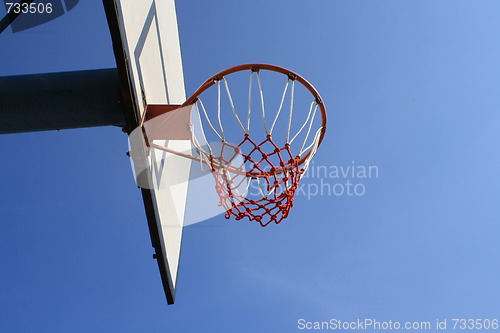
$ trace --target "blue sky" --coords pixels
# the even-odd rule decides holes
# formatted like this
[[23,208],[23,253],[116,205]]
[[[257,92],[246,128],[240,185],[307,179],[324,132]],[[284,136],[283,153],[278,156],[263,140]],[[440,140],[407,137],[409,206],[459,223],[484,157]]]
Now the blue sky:
[[[499,1],[377,1],[337,0],[250,2],[194,1],[177,3],[187,94],[191,94],[210,75],[229,66],[250,62],[268,62],[293,69],[312,81],[327,103],[330,119],[327,135],[313,163],[324,166],[377,165],[378,177],[352,180],[363,184],[367,192],[361,196],[298,196],[290,218],[278,226],[263,228],[255,224],[226,221],[222,216],[185,228],[176,304],[167,307],[149,237],[141,196],[135,185],[126,152],[127,138],[118,128],[98,128],[0,136],[1,159],[0,306],[0,331],[11,332],[296,332],[298,318],[316,321],[370,319],[399,321],[431,321],[448,318],[499,318],[500,200],[499,156],[500,134],[500,62]],[[116,67],[101,1],[87,0],[56,20],[16,35],[8,31],[0,35],[0,76]],[[319,178],[304,179],[305,184],[319,184]],[[346,179],[326,179],[331,182],[342,182]]]

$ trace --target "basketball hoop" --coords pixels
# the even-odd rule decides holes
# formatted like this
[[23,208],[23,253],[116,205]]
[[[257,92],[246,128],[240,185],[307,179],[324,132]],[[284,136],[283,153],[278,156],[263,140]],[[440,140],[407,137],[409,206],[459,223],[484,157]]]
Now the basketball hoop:
[[[230,68],[218,73],[202,84],[186,102],[177,108],[172,106],[164,106],[164,111],[158,111],[158,105],[147,109],[145,121],[173,109],[193,111],[188,125],[192,143],[196,151],[194,155],[173,151],[168,148],[153,143],[154,138],[145,133],[148,146],[186,157],[200,162],[201,168],[214,176],[217,192],[220,198],[220,203],[226,210],[225,217],[240,220],[246,217],[252,221],[257,221],[262,226],[266,226],[273,222],[278,224],[287,217],[294,203],[294,197],[303,176],[323,139],[326,129],[327,117],[325,105],[316,89],[303,77],[287,69],[277,66],[265,64],[248,64]],[[269,107],[265,98],[264,71],[271,82],[283,82],[284,88],[271,93],[276,112],[266,113]],[[243,77],[247,89],[238,87],[237,93],[230,91],[229,82],[240,80],[246,72],[248,77]],[[206,98],[212,101],[215,109],[209,116]],[[242,107],[237,102],[242,100],[246,104]],[[253,110],[256,103],[258,111]]]

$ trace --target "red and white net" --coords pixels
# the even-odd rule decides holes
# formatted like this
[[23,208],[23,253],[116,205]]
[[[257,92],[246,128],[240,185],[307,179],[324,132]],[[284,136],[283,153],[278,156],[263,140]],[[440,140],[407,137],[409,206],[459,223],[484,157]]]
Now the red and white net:
[[[274,223],[278,224],[288,216],[294,204],[294,197],[304,174],[321,141],[326,121],[324,112],[318,116],[322,102],[318,95],[314,95],[292,75],[252,68],[225,76],[214,77],[213,86],[199,95],[195,101],[192,123],[192,141],[201,164],[202,169],[213,174],[220,199],[220,203],[226,210],[226,219],[232,216],[237,220],[247,218],[264,226]],[[230,80],[232,87],[237,86],[237,92],[233,93],[229,85]],[[269,90],[264,89],[264,82],[268,83]]]

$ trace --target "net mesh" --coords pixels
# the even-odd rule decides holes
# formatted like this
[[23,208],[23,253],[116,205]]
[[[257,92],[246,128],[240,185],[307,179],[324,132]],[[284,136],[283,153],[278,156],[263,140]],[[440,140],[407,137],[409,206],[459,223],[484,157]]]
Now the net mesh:
[[[212,173],[216,182],[216,189],[220,197],[220,203],[226,210],[225,217],[229,219],[232,215],[237,221],[246,217],[251,221],[256,221],[262,226],[266,226],[273,222],[278,224],[287,217],[294,203],[294,195],[299,185],[301,176],[305,171],[299,164],[299,156],[293,157],[289,143],[280,148],[273,141],[269,134],[263,142],[255,143],[247,133],[238,148],[246,146],[248,153],[242,153],[243,163],[235,169],[231,162],[222,156],[215,157],[211,156]],[[253,182],[258,182],[257,187],[262,191],[260,199],[253,199],[247,195],[248,189],[240,188],[251,184]],[[251,182],[247,183],[241,179],[245,164],[251,168],[244,173],[244,177],[249,178]],[[262,147],[272,147],[270,151]],[[252,147],[249,151],[248,146]]]

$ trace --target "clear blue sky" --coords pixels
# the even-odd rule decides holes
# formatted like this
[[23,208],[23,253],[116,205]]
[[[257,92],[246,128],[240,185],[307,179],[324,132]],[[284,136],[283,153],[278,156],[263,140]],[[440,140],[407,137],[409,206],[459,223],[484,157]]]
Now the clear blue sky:
[[[316,157],[315,166],[377,165],[378,177],[350,180],[365,185],[364,196],[298,196],[290,218],[280,225],[262,228],[256,224],[227,222],[222,216],[185,228],[176,304],[167,307],[150,241],[141,196],[134,183],[127,156],[127,137],[115,127],[0,136],[2,151],[0,162],[0,332],[299,332],[296,320],[318,321],[368,319],[402,321],[431,321],[447,318],[500,318],[500,175],[500,61],[500,2],[493,0],[394,1],[324,0],[302,1],[191,1],[177,2],[178,17],[188,96],[210,75],[226,67],[246,62],[266,62],[286,66],[306,76],[320,91],[329,108],[330,123],[325,141]],[[0,35],[0,76],[116,67],[101,0],[86,0],[57,20],[21,33]],[[304,184],[319,184],[320,178],[308,178]],[[333,184],[347,179],[326,179]]]

